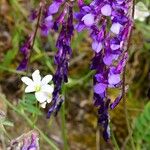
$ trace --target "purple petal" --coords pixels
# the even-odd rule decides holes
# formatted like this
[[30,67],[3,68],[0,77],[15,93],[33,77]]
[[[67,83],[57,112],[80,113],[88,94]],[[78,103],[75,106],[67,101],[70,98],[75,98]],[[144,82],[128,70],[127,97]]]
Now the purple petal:
[[98,94],[104,93],[107,87],[107,85],[102,83],[99,83],[95,85],[94,88],[94,92]]
[[88,14],[86,14],[82,19],[82,20],[86,26],[90,27],[91,26],[94,24],[94,15],[90,13]]
[[121,81],[120,76],[119,74],[112,74],[114,75],[110,75],[108,78],[108,82],[110,85],[114,85],[119,83]]
[[122,98],[123,95],[122,94],[118,96],[115,100],[110,106],[111,109],[114,109],[119,103]]
[[110,16],[112,11],[112,9],[110,5],[108,4],[104,5],[101,9],[101,13],[105,16]]
[[99,42],[95,41],[92,43],[92,49],[97,53],[99,53],[102,49],[103,45],[102,47],[102,43],[97,43]]
[[112,64],[113,58],[114,57],[110,54],[106,54],[106,56],[104,56],[103,61],[107,66],[108,64],[108,66]]
[[53,14],[57,13],[61,4],[62,3],[58,2],[54,1],[49,7],[48,10],[48,14]]

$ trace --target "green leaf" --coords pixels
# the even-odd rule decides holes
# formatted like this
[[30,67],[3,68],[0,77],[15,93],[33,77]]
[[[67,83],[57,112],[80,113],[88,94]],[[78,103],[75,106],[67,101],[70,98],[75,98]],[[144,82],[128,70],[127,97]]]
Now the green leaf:
[[[135,123],[133,132],[133,136],[138,146],[140,142],[141,143],[145,143],[149,145],[150,147],[150,102],[148,102],[144,109],[144,110],[139,116],[136,120]],[[142,144],[141,147],[142,149]],[[143,145],[144,147],[144,144]]]

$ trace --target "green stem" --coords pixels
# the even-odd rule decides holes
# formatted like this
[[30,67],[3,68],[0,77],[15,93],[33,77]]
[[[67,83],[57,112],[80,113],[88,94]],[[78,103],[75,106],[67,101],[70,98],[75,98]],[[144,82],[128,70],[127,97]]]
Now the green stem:
[[7,105],[21,116],[26,120],[29,125],[38,131],[43,139],[51,146],[52,150],[59,150],[59,148],[41,131],[43,130],[40,130],[37,126],[32,123],[32,122],[26,114],[19,110],[14,106],[1,94],[0,93],[0,98],[4,100]]
[[[61,116],[62,124],[62,130],[61,128],[62,133],[62,137],[64,142],[64,150],[68,150],[68,147],[67,134],[66,121],[65,116],[65,101],[62,105],[61,110],[61,114],[60,112]],[[63,85],[62,94],[65,98],[65,91],[66,87],[64,86]]]
[[26,72],[20,71],[16,71],[18,70],[7,68],[9,67],[0,66],[0,70],[1,70],[13,73],[22,75],[26,75]]
[[90,71],[88,74],[83,77],[82,77],[78,80],[71,79],[65,86],[70,88],[76,85],[81,84],[86,81],[86,80],[94,74],[94,71]]
[[134,141],[132,135],[132,130],[130,126],[129,119],[128,111],[127,110],[126,99],[125,95],[126,97],[125,90],[125,80],[126,66],[124,67],[123,76],[122,90],[123,92],[123,103],[125,116],[127,128],[131,141],[132,150],[136,150],[135,149]]
[[115,150],[120,150],[120,149],[117,142],[114,134],[112,130],[111,128],[111,130],[112,140],[115,147]]

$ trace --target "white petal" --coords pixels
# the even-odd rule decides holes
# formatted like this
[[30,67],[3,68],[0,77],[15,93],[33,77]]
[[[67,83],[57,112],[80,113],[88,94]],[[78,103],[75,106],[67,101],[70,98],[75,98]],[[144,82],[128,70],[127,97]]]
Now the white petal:
[[41,78],[39,70],[35,70],[37,71],[34,71],[32,75],[33,81],[37,84],[39,84],[41,82]]
[[52,93],[54,89],[54,87],[55,86],[51,85],[45,84],[47,85],[43,85],[41,88],[41,91],[49,93]]
[[36,91],[35,90],[35,89],[34,85],[30,85],[25,88],[25,93],[28,93]]
[[120,23],[113,23],[110,29],[114,34],[119,34],[120,30],[122,26]]
[[144,21],[146,17],[148,17],[150,14],[149,10],[148,9],[144,4],[145,3],[139,2],[135,5],[135,10],[134,19],[136,19],[140,21]]
[[42,102],[44,103],[40,103],[40,105],[43,109],[44,108],[46,107],[46,102]]
[[47,103],[50,103],[52,100],[52,95],[48,95]]
[[38,91],[40,92],[36,92],[35,95],[35,96],[38,102],[39,101],[41,103],[45,102],[47,100],[47,96],[44,92]]
[[46,75],[42,80],[42,84],[48,84],[52,79],[52,75]]
[[29,78],[27,77],[23,77],[21,78],[22,82],[23,82],[27,85],[33,85],[33,81]]

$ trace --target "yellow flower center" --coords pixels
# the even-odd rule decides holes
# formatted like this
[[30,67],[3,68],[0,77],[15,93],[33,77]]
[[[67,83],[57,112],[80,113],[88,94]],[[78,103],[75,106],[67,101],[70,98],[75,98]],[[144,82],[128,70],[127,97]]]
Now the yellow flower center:
[[41,90],[41,86],[40,85],[36,85],[35,87],[35,91],[38,92]]

